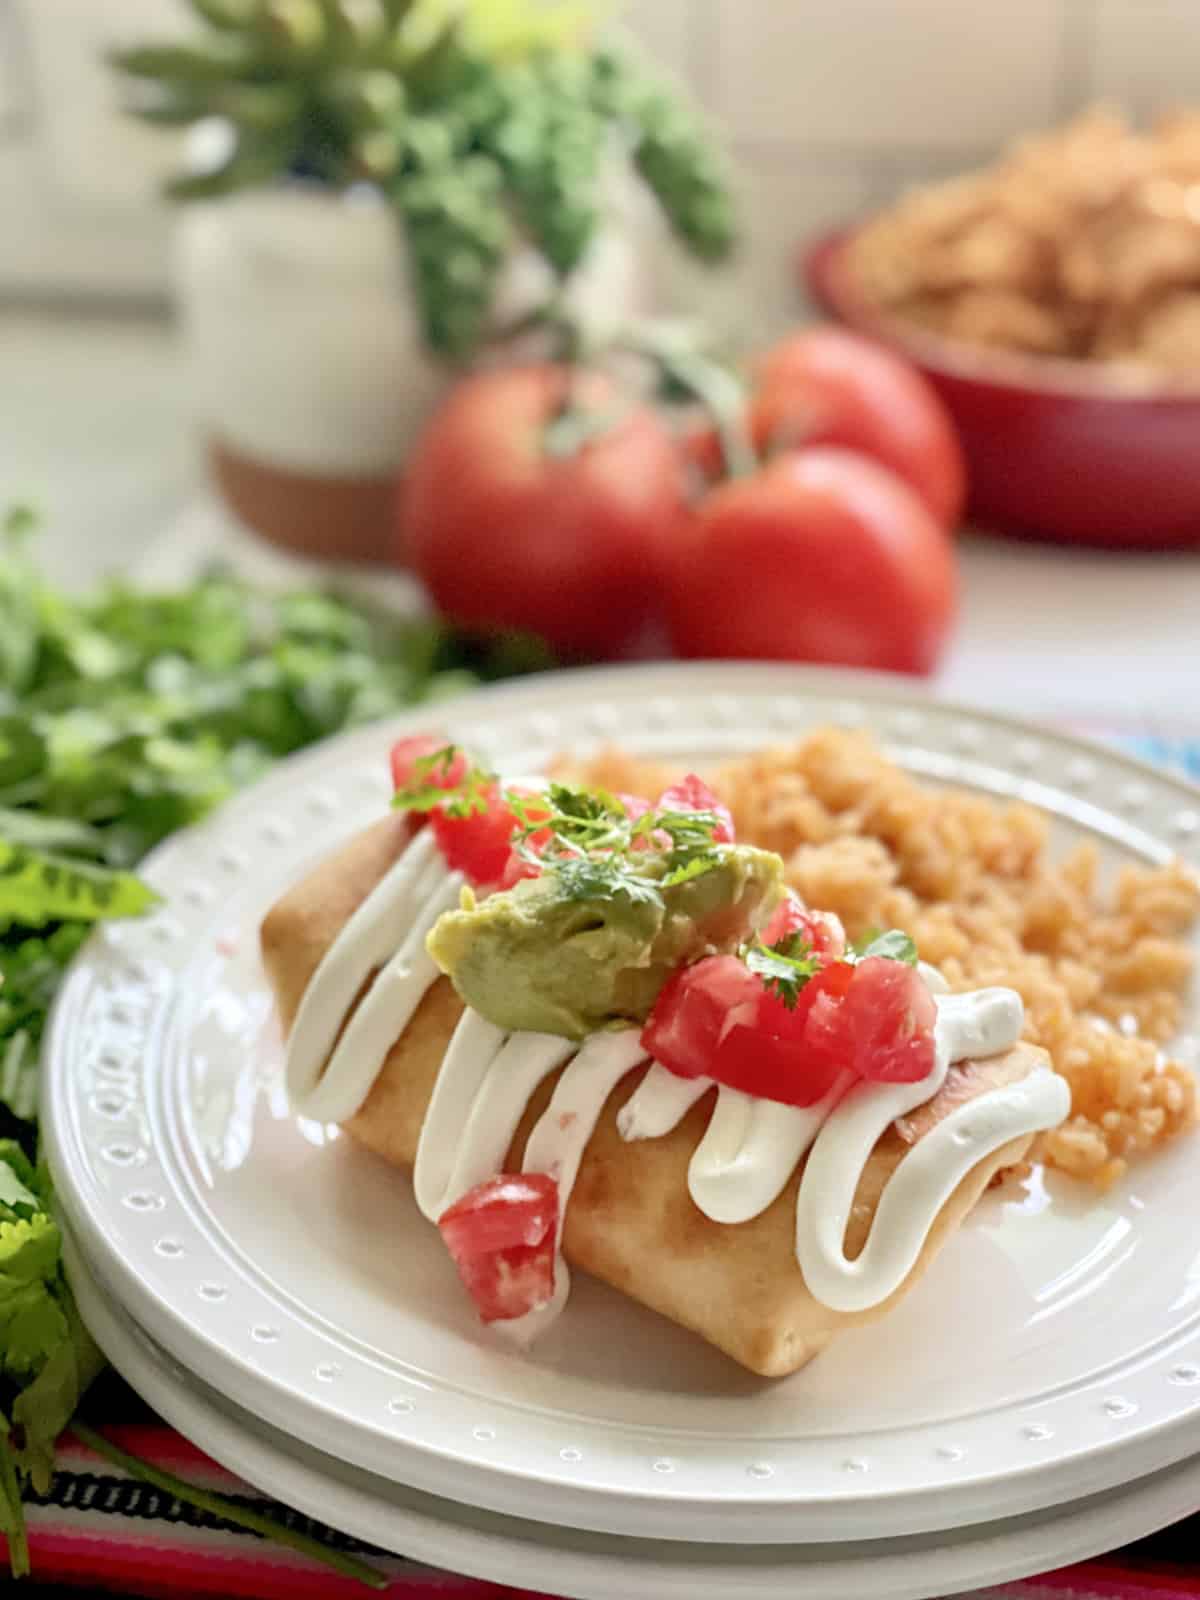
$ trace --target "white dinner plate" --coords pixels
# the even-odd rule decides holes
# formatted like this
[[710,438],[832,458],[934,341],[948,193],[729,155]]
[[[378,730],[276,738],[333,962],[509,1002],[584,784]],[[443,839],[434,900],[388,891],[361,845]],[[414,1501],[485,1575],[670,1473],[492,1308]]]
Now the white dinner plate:
[[165,905],[145,921],[107,927],[87,946],[62,991],[48,1042],[42,1121],[63,1206],[83,1246],[132,1315],[177,1359],[225,1396],[293,1436],[363,1469],[480,1507],[608,1533],[717,1542],[881,1537],[963,1525],[1089,1495],[1184,1458],[1200,1446],[1200,1146],[1185,1138],[1103,1198],[1059,1179],[989,1196],[914,1292],[882,1324],[846,1333],[808,1369],[781,1383],[754,1379],[687,1334],[582,1276],[560,1325],[526,1357],[480,1328],[435,1231],[418,1217],[408,1179],[329,1131],[290,1117],[280,1088],[280,1045],[256,951],[256,923],[283,887],[387,805],[389,740],[435,720],[511,772],[534,770],[558,750],[618,739],[631,750],[697,762],[791,737],[826,721],[874,728],[897,759],[922,776],[1037,802],[1053,815],[1057,839],[1094,838],[1108,864],[1197,853],[1200,794],[1185,783],[1102,749],[1010,721],[920,699],[885,682],[776,667],[678,666],[566,675],[499,688],[340,738],[290,761],[206,825],[163,846],[147,866]]
[[1200,1459],[1192,1459],[1141,1479],[1129,1490],[1113,1491],[1040,1513],[934,1535],[810,1545],[691,1545],[675,1540],[641,1540],[555,1528],[527,1519],[505,1518],[399,1486],[301,1444],[234,1406],[173,1361],[115,1302],[68,1240],[68,1273],[83,1313],[114,1366],[179,1431],[231,1471],[298,1510],[378,1548],[498,1583],[591,1600],[633,1595],[642,1600],[724,1600],[751,1592],[763,1600],[914,1600],[1005,1582],[1091,1557],[1173,1523],[1200,1506]]

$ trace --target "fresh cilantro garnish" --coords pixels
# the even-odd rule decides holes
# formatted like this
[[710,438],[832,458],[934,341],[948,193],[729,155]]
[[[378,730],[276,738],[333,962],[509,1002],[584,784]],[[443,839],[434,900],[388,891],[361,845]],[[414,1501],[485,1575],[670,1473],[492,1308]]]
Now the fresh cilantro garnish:
[[740,957],[749,969],[760,977],[764,983],[789,1010],[795,1009],[801,990],[821,968],[822,962],[803,933],[795,933],[769,947],[758,940],[741,948]]
[[[801,990],[821,969],[825,962],[813,949],[805,933],[796,932],[769,946],[758,940],[743,946],[739,952],[740,958],[790,1010],[795,1008]],[[849,944],[841,960],[851,965],[869,957],[882,957],[915,966],[918,958],[916,945],[909,935],[900,930],[870,930],[859,942]]]
[[532,794],[501,785],[498,775],[467,760],[462,777],[452,786],[446,781],[463,752],[451,744],[414,763],[414,782],[396,792],[392,804],[399,809],[424,812],[439,808],[452,817],[482,811],[496,795],[515,817],[514,848],[521,858],[542,870],[558,873],[569,899],[608,899],[618,894],[638,901],[661,900],[661,890],[695,879],[723,863],[725,848],[714,841],[724,819],[712,811],[650,808],[634,819],[619,798],[606,791],[553,781]]
[[714,835],[724,821],[716,812],[703,810],[651,809],[638,818],[634,832],[640,836],[650,836],[660,832],[668,835],[673,850],[684,855],[700,849],[706,850],[712,848]]
[[647,811],[635,824],[634,836],[646,839],[667,841],[666,856],[667,874],[663,884],[682,883],[699,876],[719,865],[723,859],[722,849],[714,840],[724,820],[713,811],[667,809]]
[[[693,880],[720,865],[727,853],[714,837],[723,820],[713,812],[650,808],[632,820],[621,801],[604,790],[590,790],[554,783],[542,794],[524,801],[526,821],[518,847],[524,856],[560,873],[575,858],[586,855],[607,867],[595,880],[598,884],[611,886],[601,899],[617,891],[632,899],[661,900],[661,890]],[[544,840],[549,836],[535,851],[526,842],[537,836]]]
[[910,936],[901,930],[893,929],[885,932],[870,929],[861,939],[848,946],[847,959],[858,961],[871,957],[882,957],[902,962],[910,966],[916,966],[919,958],[916,944]]
[[391,802],[393,809],[423,813],[430,812],[447,802],[447,793],[444,788],[434,784],[413,783],[395,791]]
[[526,795],[506,788],[503,798],[518,822],[514,845],[522,858],[543,868],[594,855],[623,857],[628,852],[630,840],[629,820],[620,801],[602,789],[591,790],[552,781],[545,790]]
[[622,803],[604,789],[593,790],[552,782],[542,796],[522,803],[528,816],[525,826],[533,832],[549,828],[557,844],[565,851],[607,848],[626,849],[631,836],[628,818]]
[[461,817],[484,812],[487,808],[489,795],[497,782],[495,775],[472,763],[468,764],[464,777],[453,786],[448,783],[450,772],[458,760],[465,757],[457,745],[449,744],[413,762],[414,782],[396,791],[392,799],[392,808],[407,811],[428,812],[440,807],[450,815]]
[[685,883],[704,875],[719,865],[724,858],[722,847],[713,847],[705,850],[698,850],[668,870],[661,880],[662,887],[669,888]]
[[554,868],[558,890],[565,899],[579,901],[610,901],[621,897],[633,904],[662,904],[662,895],[657,882],[628,868],[619,857],[580,857],[562,859]]

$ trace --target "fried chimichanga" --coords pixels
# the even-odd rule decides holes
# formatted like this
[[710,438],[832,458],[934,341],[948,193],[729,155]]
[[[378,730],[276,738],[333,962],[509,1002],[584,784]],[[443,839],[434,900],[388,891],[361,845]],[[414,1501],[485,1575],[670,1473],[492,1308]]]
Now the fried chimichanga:
[[[756,1217],[733,1226],[715,1222],[699,1210],[688,1192],[688,1165],[712,1113],[714,1093],[707,1093],[669,1133],[629,1143],[618,1132],[617,1113],[646,1071],[644,1067],[629,1072],[611,1094],[585,1150],[564,1219],[562,1245],[565,1259],[695,1332],[755,1373],[771,1377],[791,1373],[809,1361],[842,1328],[880,1317],[915,1283],[1000,1170],[1021,1161],[1033,1135],[1012,1139],[973,1166],[940,1208],[911,1273],[890,1297],[864,1311],[836,1312],[809,1292],[796,1257],[797,1170],[774,1201]],[[343,927],[401,854],[413,834],[405,818],[391,816],[358,836],[281,898],[262,923],[262,953],[285,1029],[290,1031],[309,981]],[[411,1168],[443,1057],[464,1006],[444,976],[429,988],[400,1037],[393,1042],[369,1095],[343,1126],[352,1137],[398,1167]],[[846,1256],[855,1257],[866,1239],[889,1177],[945,1115],[993,1089],[1017,1083],[1047,1064],[1045,1052],[1021,1043],[1002,1053],[954,1066],[938,1094],[880,1137],[863,1168],[845,1234]],[[533,1092],[505,1165],[517,1171],[526,1140],[551,1095],[557,1072]]]

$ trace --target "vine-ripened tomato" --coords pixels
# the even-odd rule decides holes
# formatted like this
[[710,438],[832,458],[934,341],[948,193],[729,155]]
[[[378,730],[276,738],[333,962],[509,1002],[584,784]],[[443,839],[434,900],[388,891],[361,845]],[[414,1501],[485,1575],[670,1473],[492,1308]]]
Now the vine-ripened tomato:
[[957,582],[953,542],[924,505],[893,473],[847,451],[826,448],[783,454],[753,474],[720,484],[677,524],[667,563],[669,624],[676,652],[691,657],[799,660],[914,673],[931,672],[946,641],[955,612]]
[[[925,502],[935,519],[948,528],[956,526],[962,515],[966,491],[965,461],[953,424],[938,395],[921,374],[899,356],[868,339],[836,327],[819,326],[793,334],[760,356],[751,368],[748,425],[755,448],[765,459],[783,450],[831,445],[863,454],[893,471]],[[714,479],[721,475],[722,457],[715,430],[705,425],[686,439],[684,452],[701,474]]]
[[[682,507],[683,473],[672,436],[664,421],[647,405],[628,406],[601,375],[573,376],[567,368],[545,365],[482,373],[458,383],[426,429],[408,462],[400,501],[401,548],[443,612],[466,626],[533,631],[567,654],[612,655],[636,637],[653,611],[661,539]],[[557,453],[553,423],[568,400],[581,403],[600,424],[568,453]]]
[[796,333],[767,352],[756,365],[751,430],[757,447],[763,452],[816,445],[834,445],[865,454],[891,469],[923,499],[936,519],[947,527],[954,527],[961,517],[966,493],[966,465],[954,427],[938,395],[920,373],[899,356],[854,333],[834,327],[816,327]]
[[558,1189],[549,1174],[529,1174],[502,1174],[473,1188],[440,1216],[438,1226],[463,1282],[485,1323],[519,1318],[547,1303],[553,1295],[555,1251],[558,1220]]

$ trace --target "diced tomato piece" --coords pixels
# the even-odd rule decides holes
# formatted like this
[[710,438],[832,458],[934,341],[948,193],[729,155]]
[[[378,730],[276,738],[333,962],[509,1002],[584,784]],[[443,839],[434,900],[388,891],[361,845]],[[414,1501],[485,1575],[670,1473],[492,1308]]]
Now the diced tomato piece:
[[664,985],[644,1026],[640,1041],[652,1056],[676,1075],[688,1078],[708,1076],[723,1028],[742,1017],[754,1021],[761,983],[734,956],[713,956],[677,970]]
[[800,993],[796,1007],[791,1010],[735,956],[713,956],[680,970],[665,984],[643,1029],[642,1041],[649,1053],[667,1069],[683,1077],[705,1076],[752,1095],[803,1107],[824,1097],[843,1065],[809,1057],[802,1044],[811,982]]
[[641,797],[624,792],[618,792],[615,797],[621,803],[629,820],[634,822],[647,811],[651,809],[650,802]]
[[[652,832],[637,834],[632,843],[632,849],[637,850],[667,850],[671,848],[671,837],[664,831],[659,829]],[[616,797],[623,806],[630,822],[636,823],[638,819],[652,808],[650,803],[641,797],[618,791]]]
[[756,1096],[804,1108],[824,1098],[841,1071],[843,1063],[822,1058],[808,1051],[803,1042],[810,999],[805,985],[793,1009],[789,1009],[779,997],[763,986],[753,1026],[736,1026],[728,1031],[718,1045],[714,1075],[718,1080]]
[[854,1066],[855,1042],[844,1002],[853,982],[856,968],[847,963],[835,960],[811,979],[805,990],[809,1002],[804,1028],[804,1049],[813,1061],[820,1064],[823,1070],[837,1072]]
[[439,807],[431,813],[431,826],[446,862],[453,869],[462,871],[474,884],[493,884],[504,874],[511,850],[512,835],[517,825],[516,819],[502,799],[499,786],[491,785],[484,791],[485,809],[462,816],[449,815]]
[[[492,783],[483,790],[484,808],[459,817],[436,805],[427,815],[442,854],[450,867],[463,872],[475,885],[511,885],[521,877],[535,875],[537,868],[521,860],[512,849],[512,837],[519,823],[503,799],[500,784]],[[448,740],[435,734],[420,734],[396,742],[391,751],[392,776],[397,790],[418,786],[430,786],[450,792],[460,788],[470,771],[470,761],[460,749],[447,764],[424,769],[419,763],[448,748]],[[534,848],[545,847],[549,834],[532,836]],[[418,812],[416,822],[422,823],[426,817]]]
[[[539,866],[523,857],[514,849],[510,847],[498,884],[501,891],[513,888],[521,880],[538,876],[541,870]],[[539,847],[537,841],[539,836],[534,835],[526,843],[537,851]]]
[[[522,879],[538,876],[541,870],[540,866],[522,856],[511,842],[512,834],[510,829],[510,846],[503,870],[499,878],[499,887],[503,890],[511,888]],[[541,856],[554,837],[551,830],[544,829],[529,835],[524,841],[526,848]],[[532,805],[528,808],[530,820],[535,821],[550,815],[549,810]],[[534,797],[537,792],[515,787],[515,792],[523,796]],[[513,828],[517,825],[514,817]]]
[[438,1226],[464,1284],[485,1323],[516,1319],[547,1303],[553,1295],[555,1254],[558,1220],[558,1194],[556,1182],[547,1174],[502,1174],[473,1188],[442,1214]]
[[808,912],[796,895],[790,889],[774,911],[759,935],[764,944],[775,945],[797,932],[807,931]]
[[735,837],[732,815],[703,780],[694,774],[689,774],[666,790],[658,799],[658,808],[664,810],[687,810],[711,812],[716,814],[718,822],[713,834],[714,841],[718,843],[733,843]]
[[795,934],[802,934],[813,952],[830,960],[838,960],[845,952],[845,933],[839,918],[834,913],[809,911],[791,891],[775,910],[760,936],[763,943],[770,946],[775,945]]
[[934,1027],[936,1020],[936,1002],[918,971],[902,962],[884,957],[869,957],[853,968],[853,979],[844,1001],[854,1036],[854,1070],[863,1078],[877,1082],[917,1082],[933,1070],[935,1055]]
[[429,786],[450,790],[460,786],[469,771],[469,762],[464,752],[458,750],[446,768],[439,766],[429,771],[417,771],[417,764],[447,748],[451,742],[444,736],[431,733],[414,735],[399,740],[391,747],[390,762],[394,786],[397,791],[418,785]]
[[829,911],[818,911],[810,914],[813,920],[811,931],[814,947],[819,953],[834,960],[840,960],[846,955],[847,941],[844,926],[836,913]]
[[[853,964],[823,950],[824,964],[801,988],[792,1008],[744,962],[731,955],[709,957],[676,972],[663,987],[642,1031],[642,1044],[667,1069],[686,1078],[707,1077],[748,1094],[796,1106],[808,1106],[825,1097],[844,1070],[875,1082],[914,1082],[928,1076],[934,1065],[936,1005],[919,973],[901,961],[875,956]],[[772,932],[779,938],[810,929],[833,949],[841,949],[840,924],[834,929],[793,902]]]

